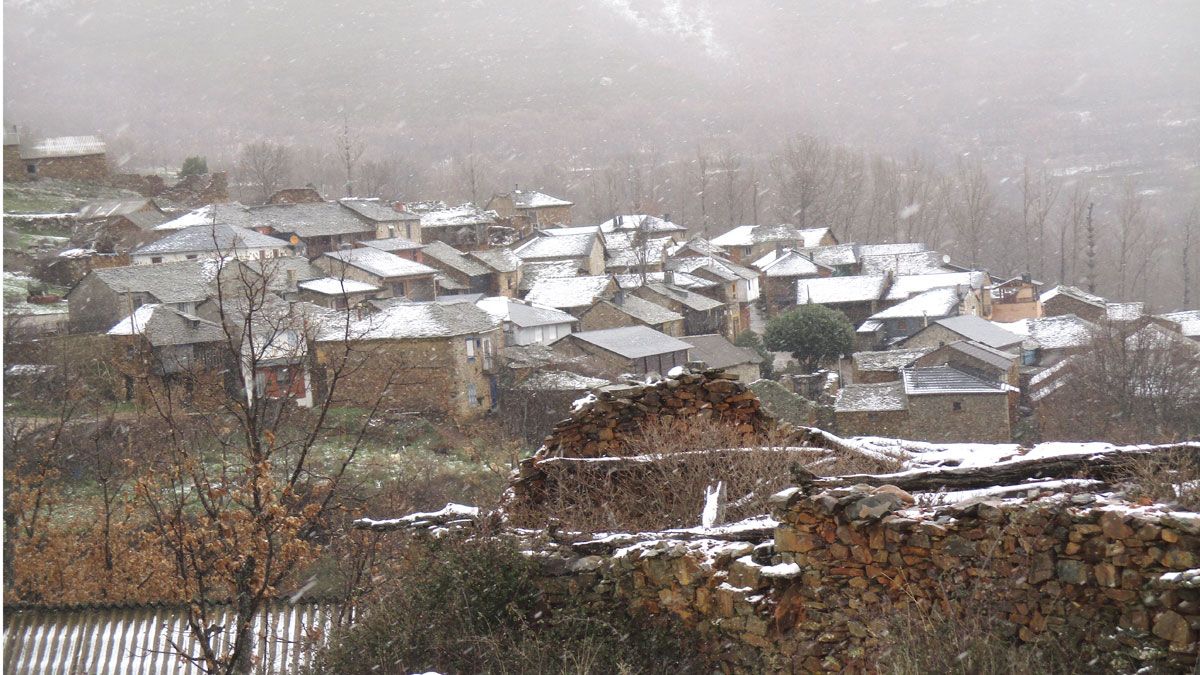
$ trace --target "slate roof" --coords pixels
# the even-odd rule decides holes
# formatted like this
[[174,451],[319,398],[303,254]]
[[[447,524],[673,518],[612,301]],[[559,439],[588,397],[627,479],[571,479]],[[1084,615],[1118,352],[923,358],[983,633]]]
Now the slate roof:
[[949,343],[944,347],[981,361],[1002,370],[1008,370],[1019,356],[1015,354],[1001,351],[980,343],[968,340],[962,340]]
[[632,359],[655,355],[687,350],[692,345],[646,326],[633,326],[572,333],[562,339],[578,339],[623,357]]
[[1083,347],[1091,344],[1092,337],[1098,330],[1098,326],[1073,314],[1059,316],[1023,319],[1015,322],[997,323],[1000,328],[1031,339],[1040,347],[1046,349],[1061,349]]
[[337,201],[344,207],[365,219],[374,222],[389,222],[412,221],[420,220],[420,216],[404,211],[398,211],[379,199],[371,198],[344,198]]
[[137,256],[210,252],[226,253],[261,248],[285,249],[289,246],[288,242],[278,238],[265,235],[253,230],[222,224],[214,225],[199,225],[176,231],[157,240],[134,249],[130,254]]
[[831,267],[854,265],[860,261],[859,245],[851,244],[837,244],[806,248],[800,252],[810,257],[815,263]]
[[702,255],[709,256],[721,256],[727,254],[724,249],[701,237],[697,236],[686,241],[675,245],[668,249],[668,255],[675,256],[686,250],[691,250]]
[[473,251],[468,255],[475,258],[495,271],[503,273],[509,273],[517,271],[521,264],[521,259],[511,249],[505,248],[495,248],[477,251]]
[[1189,337],[1193,338],[1200,337],[1200,310],[1185,310],[1183,311],[1171,312],[1158,315],[1159,318],[1171,321],[1179,325],[1182,333],[1185,337]]
[[744,364],[758,364],[762,362],[762,357],[754,350],[740,347],[733,344],[723,336],[718,334],[688,335],[684,340],[693,346],[689,354],[690,360],[703,361],[709,368],[726,368]]
[[515,389],[533,391],[586,391],[610,384],[608,380],[586,376],[566,371],[537,371],[515,386]]
[[886,278],[882,276],[846,276],[797,280],[797,304],[839,304],[871,301],[880,299],[884,292]]
[[[153,202],[149,199],[141,199],[137,200],[102,200],[89,202],[81,207],[76,215],[78,219],[83,220],[103,218],[131,214],[144,208]],[[151,210],[158,210],[156,206]]]
[[692,257],[677,258],[668,262],[668,268],[677,272],[694,273],[698,270],[703,269],[720,278],[727,281],[750,280],[757,279],[760,274],[756,271],[721,258],[711,257],[692,256]]
[[[607,258],[605,266],[611,268],[626,267],[635,267],[641,264],[642,248],[633,242],[634,232],[622,232],[610,233],[605,238]],[[644,260],[649,266],[665,260],[667,249],[674,241],[669,237],[649,238],[644,245]]]
[[817,264],[801,253],[791,250],[778,256],[772,261],[761,268],[765,276],[773,278],[798,277],[808,276],[814,277],[819,275],[820,269]]
[[1132,321],[1137,319],[1145,314],[1144,302],[1113,302],[1106,304],[1106,316],[1109,321]]
[[[470,303],[443,304],[434,302],[414,303],[395,300],[389,303],[380,303],[381,309],[377,312],[351,323],[350,334],[364,340],[390,340],[439,338],[484,333],[499,327],[499,321],[482,309]],[[321,341],[341,340],[345,334],[344,326],[330,325],[327,330],[322,332]]]
[[249,207],[248,213],[255,227],[269,227],[278,232],[288,234],[295,234],[301,238],[358,234],[368,233],[373,238],[376,228],[373,224],[363,222],[354,212],[337,202],[310,202],[300,203],[271,204]]
[[870,244],[861,244],[857,245],[858,254],[862,256],[883,255],[891,255],[922,252],[928,249],[924,243],[916,242],[906,243]]
[[646,284],[646,287],[663,297],[669,298],[679,302],[690,309],[697,311],[708,311],[725,306],[722,302],[679,287],[671,284],[650,282]]
[[98,136],[70,136],[41,139],[29,147],[21,149],[20,158],[25,159],[62,158],[106,154],[106,143]]
[[570,258],[587,258],[598,241],[598,236],[591,234],[576,234],[574,235],[552,235],[538,236],[514,249],[514,253],[523,260],[548,260]]
[[474,303],[495,318],[502,321],[508,321],[521,328],[569,323],[574,323],[578,320],[572,315],[550,307],[541,306],[504,297],[486,297],[478,300]]
[[166,216],[160,212],[156,211],[137,211],[135,212],[113,216],[113,218],[124,218],[141,230],[146,231],[154,230],[166,220]]
[[916,295],[896,305],[872,315],[869,319],[878,320],[904,318],[924,318],[947,317],[955,312],[961,299],[957,289],[952,288],[935,288]]
[[936,323],[960,335],[969,340],[997,349],[1003,349],[1018,344],[1023,341],[1023,336],[1003,328],[995,323],[974,315],[963,315],[941,319]]
[[852,384],[843,386],[839,392],[834,405],[835,412],[871,412],[902,411],[907,409],[907,403],[904,386],[901,381],[871,384]]
[[154,347],[218,342],[227,338],[219,324],[180,311],[169,306],[157,304],[146,304],[138,308],[130,315],[115,325],[108,331],[108,335],[141,335]]
[[329,277],[323,277],[298,283],[298,288],[327,296],[338,296],[349,294],[380,291],[379,287],[366,283],[350,279],[341,279]]
[[606,232],[625,230],[643,230],[651,233],[674,232],[687,231],[684,227],[677,224],[652,215],[638,214],[634,215],[621,215],[600,224],[601,231]]
[[609,276],[576,276],[574,277],[560,277],[540,279],[533,284],[525,298],[529,302],[559,309],[586,307],[592,305],[598,297],[605,293],[611,280]]
[[253,223],[249,208],[237,202],[211,204],[194,210],[156,226],[155,230],[178,230],[200,225],[212,225],[215,212],[217,224],[226,224],[240,227],[249,228]]
[[491,225],[496,223],[498,216],[494,211],[486,211],[472,204],[468,203],[455,207],[448,207],[444,204],[437,203],[431,209],[419,213],[421,220],[422,228],[434,228],[472,226],[481,224],[486,225]]
[[961,286],[973,288],[982,288],[987,281],[987,273],[978,271],[910,275],[896,276],[885,298],[889,300],[902,300],[935,288],[951,288]]
[[522,272],[520,286],[520,290],[530,290],[541,280],[555,278],[569,278],[579,276],[582,270],[577,260],[567,260],[563,261],[550,261],[522,263],[521,268]]
[[745,225],[736,227],[712,239],[712,243],[718,246],[750,246],[761,243],[782,242],[789,243],[801,247],[810,247],[819,245],[824,236],[829,232],[829,228],[815,228],[799,229],[789,224],[777,224],[775,225]]
[[864,255],[860,258],[862,274],[883,274],[889,272],[895,275],[913,275],[945,273],[951,271],[944,266],[943,255],[936,251],[924,251],[920,252],[871,255]]
[[934,366],[907,368],[902,371],[904,391],[908,395],[951,394],[1003,394],[1013,389],[1011,386],[996,382],[989,382],[947,365]]
[[94,269],[90,274],[118,294],[135,293],[149,293],[163,303],[201,302],[213,293],[211,284],[217,267],[212,261],[189,260],[152,265],[137,265]]
[[852,356],[855,369],[866,372],[883,371],[896,371],[906,366],[921,357],[933,351],[933,347],[922,347],[920,348],[856,352]]
[[1107,302],[1103,297],[1089,293],[1073,286],[1063,285],[1059,285],[1042,293],[1040,297],[1040,302],[1045,303],[1054,298],[1061,295],[1101,308],[1105,308]]
[[362,245],[391,253],[391,252],[411,250],[420,250],[425,247],[421,244],[404,238],[396,237],[391,238],[363,240],[357,243]]
[[[260,278],[264,273],[269,275],[268,288],[273,291],[291,291],[293,283],[289,281],[289,274],[297,282],[318,279],[326,276],[326,272],[312,264],[308,259],[301,256],[285,256],[276,258],[228,261],[224,269],[232,274],[235,281],[239,275],[236,271],[232,271],[235,265],[245,268]],[[225,276],[222,282],[229,277]]]
[[378,249],[364,247],[347,250],[325,252],[324,257],[339,261],[376,276],[383,278],[404,277],[435,274],[436,270],[427,266]]
[[456,271],[471,277],[488,275],[491,271],[488,267],[442,241],[433,241],[423,247],[422,256],[442,263]]
[[549,195],[536,191],[515,190],[508,194],[512,199],[515,208],[522,209],[533,209],[550,207],[573,206],[572,202],[553,197]]
[[683,316],[657,304],[633,295],[626,294],[619,298],[615,298],[605,303],[610,305],[636,319],[649,325],[656,326],[664,323],[684,320]]

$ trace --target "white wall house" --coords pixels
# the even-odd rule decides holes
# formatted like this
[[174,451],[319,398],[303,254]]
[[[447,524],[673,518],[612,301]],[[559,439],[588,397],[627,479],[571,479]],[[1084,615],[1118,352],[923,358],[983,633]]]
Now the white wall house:
[[158,240],[139,247],[131,252],[131,263],[135,265],[156,264],[189,260],[221,258],[225,259],[256,260],[294,255],[293,250],[287,241],[259,233],[254,230],[223,224],[190,226],[172,233]]

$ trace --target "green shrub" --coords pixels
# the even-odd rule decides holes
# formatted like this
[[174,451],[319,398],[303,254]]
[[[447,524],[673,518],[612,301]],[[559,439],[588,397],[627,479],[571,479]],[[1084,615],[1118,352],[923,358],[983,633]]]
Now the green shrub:
[[331,647],[319,657],[313,673],[418,673],[432,670],[441,673],[559,673],[710,672],[696,648],[671,627],[636,620],[616,607],[591,607],[576,603],[550,609],[536,583],[537,567],[510,542],[495,538],[449,536],[437,539],[416,539],[409,545],[403,565],[385,581],[389,589],[367,608],[353,627],[332,636]]

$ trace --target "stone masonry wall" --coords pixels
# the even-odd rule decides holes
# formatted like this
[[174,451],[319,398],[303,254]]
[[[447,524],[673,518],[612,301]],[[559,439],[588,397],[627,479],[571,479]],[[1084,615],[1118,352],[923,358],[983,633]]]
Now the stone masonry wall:
[[611,536],[592,541],[552,545],[544,553],[547,595],[613,600],[652,614],[669,613],[700,633],[716,649],[728,672],[869,672],[880,653],[889,618],[906,608],[954,607],[988,615],[1009,628],[992,639],[1033,642],[1059,634],[1068,645],[1093,646],[1102,657],[1086,667],[1096,673],[1125,668],[1131,663],[1152,666],[1155,672],[1191,672],[1196,663],[1196,639],[1200,621],[1200,517],[1105,501],[1091,494],[1039,494],[1002,501],[976,500],[938,508],[913,506],[911,496],[892,486],[857,486],[808,495],[794,487],[773,497],[776,517],[715,530],[686,530]]

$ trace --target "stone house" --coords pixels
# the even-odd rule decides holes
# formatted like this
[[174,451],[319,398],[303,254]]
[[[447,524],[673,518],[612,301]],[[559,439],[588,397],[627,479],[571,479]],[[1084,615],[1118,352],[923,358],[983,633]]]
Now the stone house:
[[1170,312],[1158,315],[1158,319],[1169,321],[1177,327],[1179,333],[1188,338],[1196,341],[1200,341],[1200,310],[1181,310],[1183,311]]
[[421,219],[418,215],[405,211],[398,205],[394,207],[374,198],[343,198],[337,202],[366,223],[374,225],[376,229],[375,238],[380,239],[402,238],[414,242],[421,242]]
[[1045,367],[1052,366],[1068,356],[1089,347],[1100,329],[1098,325],[1082,319],[1072,314],[1026,319],[1013,322],[996,324],[1001,328],[1024,338],[1021,344],[1022,361],[1024,365]]
[[[492,408],[495,398],[496,352],[504,346],[501,323],[484,310],[471,303],[414,303],[390,301],[377,313],[352,322],[349,372],[354,374],[339,385],[338,395],[354,405],[371,406],[382,396],[382,410],[443,414],[459,420],[469,420]],[[334,324],[317,339],[317,393],[321,395],[328,369],[339,367],[346,332]]]
[[580,329],[587,331],[626,326],[644,325],[670,336],[678,337],[684,334],[684,319],[682,315],[649,301],[627,293],[619,289],[610,300],[601,300],[580,314]]
[[168,306],[187,314],[195,313],[199,305],[213,295],[213,270],[199,260],[148,265],[100,268],[94,269],[84,276],[67,294],[70,333],[85,333],[104,332],[145,304],[159,304]]
[[1020,355],[1024,336],[1005,329],[997,324],[977,316],[965,314],[940,319],[923,328],[903,341],[904,346],[909,348],[922,347],[932,348],[962,340],[969,340],[991,348]]
[[90,248],[101,253],[127,253],[139,246],[153,241],[163,235],[155,229],[168,219],[165,215],[147,210],[142,210],[129,213],[111,216],[99,222],[82,224],[77,232],[76,237],[83,231],[91,230]]
[[619,231],[605,234],[603,240],[606,251],[605,269],[611,273],[621,273],[662,272],[667,260],[667,251],[675,243],[671,237],[644,237],[638,232]]
[[479,299],[475,304],[500,322],[504,333],[504,346],[548,345],[572,332],[579,321],[572,315],[562,311],[500,296]]
[[664,214],[662,218],[644,214],[629,214],[627,215],[619,215],[599,225],[599,230],[606,235],[617,232],[642,232],[653,238],[667,236],[679,239],[686,238],[687,228],[670,220],[669,214]]
[[826,277],[807,279],[797,279],[796,284],[796,305],[819,304],[841,311],[855,325],[859,325],[881,308],[890,280],[888,276],[847,276],[845,277]]
[[668,257],[675,259],[690,257],[712,257],[725,259],[729,257],[726,250],[699,236],[696,236],[674,245],[668,249]]
[[1042,310],[1041,316],[1048,317],[1054,317],[1072,314],[1088,322],[1096,323],[1107,319],[1107,302],[1104,298],[1084,291],[1074,286],[1060,285],[1041,294],[1040,299]]
[[179,390],[187,400],[199,400],[218,404],[225,399],[227,383],[225,377],[230,365],[230,351],[227,346],[225,333],[220,325],[168,305],[147,304],[139,307],[131,314],[111,327],[106,333],[114,340],[113,362],[122,379],[125,400],[149,400],[150,393],[165,387]]
[[726,250],[733,261],[741,263],[755,261],[772,251],[788,248],[809,248],[838,244],[837,239],[828,227],[801,229],[785,224],[778,225],[745,225],[736,227],[727,232],[712,239],[711,243]]
[[140,213],[152,214],[160,218],[160,223],[167,221],[166,215],[153,199],[139,199],[137,200],[101,200],[89,202],[81,207],[75,216],[77,221],[103,221],[114,217]]
[[377,238],[377,224],[360,216],[359,212],[337,202],[315,201],[297,203],[283,203],[249,207],[247,212],[254,228],[261,232],[279,237],[294,245],[298,253],[312,259],[318,258],[325,253]]
[[797,290],[799,280],[833,276],[833,269],[815,262],[804,253],[794,250],[786,250],[760,268],[761,274],[761,281],[766,299],[766,311],[769,316],[774,315],[795,307],[797,303]]
[[513,247],[513,253],[524,262],[572,262],[589,275],[600,275],[606,272],[606,248],[598,232],[560,234],[550,230],[536,232],[527,240]]
[[725,303],[729,314],[727,321],[729,333],[735,336],[750,328],[751,305],[760,298],[760,273],[756,270],[745,267],[721,258],[711,257],[688,256],[670,260],[667,264],[671,271],[669,283],[673,282],[678,284],[680,272],[717,285],[712,288],[716,293],[704,293]]
[[1019,354],[998,350],[970,340],[960,340],[942,345],[911,361],[910,365],[918,367],[948,365],[958,370],[984,380],[1007,384],[1014,388],[1020,388],[1020,370],[1021,362]]
[[727,373],[736,374],[741,382],[748,384],[760,379],[762,358],[756,351],[734,345],[723,336],[716,334],[687,336],[684,340],[692,346],[689,352],[690,360],[703,362],[708,368],[722,368]]
[[470,252],[470,256],[487,266],[492,271],[489,277],[490,285],[486,292],[490,295],[514,298],[520,294],[521,283],[523,279],[522,262],[520,258],[508,248],[496,248]]
[[221,285],[221,297],[229,299],[259,296],[264,288],[278,298],[290,301],[298,301],[300,294],[299,283],[325,277],[325,272],[303,257],[289,256],[285,257],[248,260],[226,260],[221,266],[219,277]]
[[732,337],[729,333],[728,315],[725,304],[720,301],[668,283],[650,282],[635,288],[632,294],[684,316],[684,335],[699,335],[717,333]]
[[481,209],[473,204],[467,203],[453,208],[440,202],[409,204],[408,209],[420,216],[421,222],[421,243],[427,244],[433,241],[440,241],[461,251],[471,251],[508,244],[517,239],[516,229],[499,223],[499,216],[493,211]]
[[[965,291],[955,288],[935,288],[916,295],[903,302],[871,315],[856,331],[856,340],[870,334],[874,343],[872,348],[884,348],[903,342],[911,336],[926,329],[934,322],[949,317],[956,316],[961,312]],[[922,346],[922,344],[915,344],[911,346]]]
[[378,286],[348,278],[323,277],[298,282],[298,300],[311,303],[324,308],[340,310],[355,308],[377,297],[383,290]]
[[21,162],[29,179],[50,178],[65,180],[94,182],[103,181],[110,175],[110,168],[107,161],[105,142],[98,136],[70,136],[43,139],[27,147],[22,147],[19,153]]
[[851,356],[848,383],[857,384],[876,384],[886,382],[896,382],[901,380],[900,371],[921,357],[931,352],[934,348],[922,347],[876,351],[858,351]]
[[438,271],[428,266],[368,246],[351,249],[326,252],[323,256],[315,260],[314,264],[335,279],[350,279],[368,284],[381,289],[380,298],[405,298],[415,301],[428,301],[436,298],[435,276]]
[[130,252],[131,262],[135,265],[157,264],[187,260],[233,258],[241,260],[257,260],[293,256],[294,251],[287,241],[247,229],[219,223],[214,225],[198,225],[173,232],[150,243],[142,245]]
[[924,250],[880,253],[868,248],[870,253],[863,253],[863,246],[857,248],[858,258],[858,274],[869,275],[882,275],[889,274],[893,277],[952,273],[961,271],[947,265],[946,256],[936,251]]
[[552,345],[553,350],[566,357],[590,357],[600,371],[601,375],[612,379],[624,373],[643,375],[653,372],[664,374],[676,366],[684,366],[688,361],[689,344],[643,325],[631,326],[573,333],[559,340]]
[[835,425],[838,433],[844,436],[881,436],[899,438],[912,438],[908,412],[908,400],[905,395],[903,381],[890,381],[877,383],[859,383],[843,386],[838,393],[834,406]]
[[578,276],[574,277],[553,277],[537,280],[531,287],[524,298],[528,302],[565,311],[577,317],[590,308],[600,299],[613,297],[618,289],[616,282],[612,276]]
[[20,156],[20,138],[19,129],[14,125],[4,127],[3,144],[3,183],[19,182],[29,180],[30,177],[27,172],[26,167]]
[[948,365],[906,368],[903,372],[904,391],[907,398],[912,439],[939,442],[1009,442],[1012,438],[1012,411],[1018,402],[1019,392],[1015,387],[1001,382],[985,380]]
[[424,245],[421,254],[423,263],[439,271],[453,283],[438,282],[444,290],[459,293],[487,293],[493,285],[492,270],[476,258],[469,256],[441,241],[435,241]]
[[559,225],[570,225],[572,202],[564,200],[536,191],[526,191],[515,189],[512,192],[494,195],[488,202],[485,208],[496,212],[500,218],[510,221],[515,229],[523,235],[538,229]]
[[1011,322],[1023,319],[1030,319],[1042,316],[1041,298],[1041,283],[1033,280],[1028,274],[988,285],[984,290],[984,316],[989,320],[999,322]]

